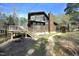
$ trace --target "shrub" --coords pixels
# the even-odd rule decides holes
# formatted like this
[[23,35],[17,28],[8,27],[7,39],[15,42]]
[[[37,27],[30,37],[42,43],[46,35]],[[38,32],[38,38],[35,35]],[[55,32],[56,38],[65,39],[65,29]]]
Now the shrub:
[[41,37],[40,39],[39,37],[37,41],[40,41],[42,43],[47,43],[48,41],[48,39],[44,37]]

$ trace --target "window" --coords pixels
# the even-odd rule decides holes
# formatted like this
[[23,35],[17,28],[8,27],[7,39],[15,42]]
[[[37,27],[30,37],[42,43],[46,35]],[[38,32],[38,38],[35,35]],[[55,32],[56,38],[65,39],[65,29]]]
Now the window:
[[31,16],[31,20],[35,20],[35,16]]
[[39,23],[36,24],[39,25]]
[[31,20],[43,22],[46,22],[47,18],[43,15],[33,15],[32,17],[31,15]]
[[42,24],[45,25],[45,23]]
[[35,21],[34,23],[33,21],[33,25],[36,25]]
[[37,21],[39,21],[43,22],[43,16],[45,15],[39,15],[37,16],[36,17]]

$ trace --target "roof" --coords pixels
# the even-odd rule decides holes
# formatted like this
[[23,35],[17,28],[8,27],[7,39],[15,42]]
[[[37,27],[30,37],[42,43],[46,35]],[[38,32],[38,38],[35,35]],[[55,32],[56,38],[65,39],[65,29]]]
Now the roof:
[[44,12],[42,11],[38,11],[40,12],[32,12],[28,13],[28,19],[29,17],[29,16],[34,15],[38,15],[43,14],[49,19],[48,15]]
[[9,31],[26,31],[26,29],[22,26],[20,26],[10,25],[10,27]]

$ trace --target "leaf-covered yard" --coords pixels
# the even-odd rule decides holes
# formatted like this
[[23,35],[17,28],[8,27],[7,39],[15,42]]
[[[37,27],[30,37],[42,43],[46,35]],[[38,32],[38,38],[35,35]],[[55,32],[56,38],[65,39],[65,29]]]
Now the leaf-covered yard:
[[0,55],[1,55],[12,56],[10,55],[15,56],[21,56],[19,55],[24,56],[54,56],[52,55],[61,56],[68,56],[77,55],[75,56],[79,55],[79,32],[68,32],[66,33],[57,33],[45,35],[43,36],[39,36],[37,40],[35,40],[31,38],[25,38],[11,41],[11,42],[5,44],[0,47]]
[[55,42],[54,51],[55,55],[61,55],[59,56],[64,55],[62,56],[67,55],[79,55],[79,32],[67,32],[69,33],[65,33],[61,35],[58,35],[54,36],[54,44]]

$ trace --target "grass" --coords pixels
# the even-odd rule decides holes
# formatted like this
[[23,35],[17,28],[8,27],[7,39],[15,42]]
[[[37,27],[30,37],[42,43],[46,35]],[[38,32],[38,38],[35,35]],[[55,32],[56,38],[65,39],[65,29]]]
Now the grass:
[[0,44],[10,39],[10,34],[7,35],[9,36],[1,35],[0,36]]
[[37,41],[45,44],[48,42],[48,38],[44,37],[42,37],[37,40]]
[[[46,52],[46,48],[45,50],[46,47],[47,39],[42,37],[35,41],[35,42],[36,43],[30,46],[28,46],[28,49],[34,49],[34,52],[30,55],[35,56],[45,56]],[[25,48],[25,50],[26,50],[26,49]]]
[[51,36],[55,34],[56,33],[48,33],[50,34],[39,35],[35,35],[35,38],[39,39],[40,38],[46,38],[47,39]]
[[79,55],[79,32],[66,32],[68,33],[63,33],[63,35],[58,35],[54,36],[54,42],[55,44],[54,49],[54,53],[57,55],[61,55],[59,56],[64,55]]
[[[55,49],[53,51],[55,55],[60,56],[66,56],[79,55],[79,32],[65,32],[67,33],[62,33],[62,35],[55,35],[54,38],[54,43],[55,43],[54,47],[51,48]],[[47,51],[46,48],[46,47],[48,43],[48,38],[53,35],[55,34],[53,33],[51,33],[49,34],[37,36],[37,40],[34,40],[37,42],[35,44],[28,47],[28,49],[32,49],[32,48],[36,50],[33,52],[33,55],[37,56],[35,55],[40,56],[45,56]],[[7,41],[9,39],[3,39],[5,37],[0,36],[1,37],[3,38],[1,39],[0,38],[0,43]],[[52,37],[52,39],[53,39],[53,38]]]
[[35,49],[34,55],[41,56],[45,56],[46,52],[46,48],[45,50],[46,46],[46,45],[48,41],[48,39],[43,37],[40,37],[39,39],[38,37],[37,44],[35,44],[33,48]]
[[40,35],[36,36],[37,40],[36,39],[37,43],[37,45],[36,43],[33,47],[35,50],[35,55],[41,56],[45,56],[47,51],[46,46],[47,48],[48,42],[48,38],[56,33],[48,33],[50,34]]

